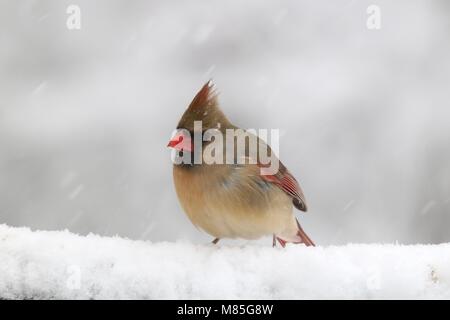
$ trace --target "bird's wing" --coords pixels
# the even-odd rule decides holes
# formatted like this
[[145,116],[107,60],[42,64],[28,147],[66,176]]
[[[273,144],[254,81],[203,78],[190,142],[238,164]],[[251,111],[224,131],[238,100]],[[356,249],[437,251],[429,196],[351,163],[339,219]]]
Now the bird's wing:
[[[278,161],[279,167],[278,172],[274,174],[264,175],[260,173],[259,176],[265,181],[275,185],[285,192],[288,195],[292,197],[294,206],[299,210],[307,212],[307,206],[304,194],[299,184],[295,178],[277,157],[274,157],[274,161]],[[256,159],[257,166],[259,169],[270,166],[270,164],[263,164],[260,160],[261,155],[259,153],[256,156],[247,149],[246,152],[245,157],[249,159],[251,158],[255,160]],[[270,147],[263,141],[259,138],[257,138],[261,148],[261,146],[267,147],[269,157],[273,152]]]
[[292,174],[288,170],[280,161],[279,164],[279,170],[276,174],[272,175],[261,175],[261,178],[266,181],[275,184],[287,194],[293,198],[293,203],[296,208],[302,211],[307,211],[307,207],[304,194],[299,184]]

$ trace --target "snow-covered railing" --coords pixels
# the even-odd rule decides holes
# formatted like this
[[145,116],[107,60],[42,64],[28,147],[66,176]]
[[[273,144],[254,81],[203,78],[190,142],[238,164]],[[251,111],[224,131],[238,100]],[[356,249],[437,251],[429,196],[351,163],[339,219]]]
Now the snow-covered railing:
[[241,246],[215,246],[203,244],[134,241],[117,237],[79,236],[66,231],[32,231],[26,228],[15,228],[0,224],[0,299],[34,298],[81,299],[118,299],[202,298],[215,299],[221,298],[328,299],[402,298],[406,299],[425,298],[450,298],[450,244],[409,246],[370,244],[307,248],[299,245],[291,245],[284,249],[253,245]]

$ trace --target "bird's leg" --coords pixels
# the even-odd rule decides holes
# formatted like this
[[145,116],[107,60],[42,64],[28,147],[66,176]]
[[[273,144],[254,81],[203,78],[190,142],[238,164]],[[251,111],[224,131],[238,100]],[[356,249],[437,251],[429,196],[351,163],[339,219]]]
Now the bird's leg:
[[216,238],[212,241],[212,245],[213,243],[214,245],[218,243],[220,239],[221,238]]
[[275,247],[276,247],[276,236],[277,235],[273,234],[273,241],[272,246]]

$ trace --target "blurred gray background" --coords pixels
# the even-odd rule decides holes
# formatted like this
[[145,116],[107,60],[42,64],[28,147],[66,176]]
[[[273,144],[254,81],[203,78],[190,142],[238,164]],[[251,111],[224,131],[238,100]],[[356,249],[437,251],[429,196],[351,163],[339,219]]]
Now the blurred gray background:
[[[359,242],[437,243],[450,241],[450,40],[450,3],[446,1],[349,1],[274,1],[165,1],[85,0],[59,1],[0,0],[0,223],[49,230],[67,229],[81,234],[94,233],[157,241],[185,240],[204,244],[211,238],[192,227],[179,206],[172,183],[170,151],[165,147],[179,118],[199,88],[211,77],[216,81],[223,110],[235,124],[245,128],[279,128],[282,132],[280,155],[305,190],[311,212],[299,215],[306,230],[318,244],[339,244]],[[68,30],[66,9],[71,3],[81,7],[81,30]],[[368,30],[366,9],[372,3],[381,7],[381,30]]]

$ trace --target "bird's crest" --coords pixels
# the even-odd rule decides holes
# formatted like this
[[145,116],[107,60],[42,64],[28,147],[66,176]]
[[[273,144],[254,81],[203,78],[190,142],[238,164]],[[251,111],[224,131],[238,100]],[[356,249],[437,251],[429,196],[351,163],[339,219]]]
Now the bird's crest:
[[217,97],[218,94],[211,80],[204,84],[203,86],[194,98],[180,120],[177,128],[184,128],[188,130],[194,130],[194,121],[202,121],[202,129],[204,130],[212,128],[228,128],[231,124],[220,109]]
[[201,89],[194,98],[188,108],[192,110],[197,109],[202,109],[209,106],[213,106],[217,104],[217,96],[218,94],[214,87],[212,80],[209,80]]

